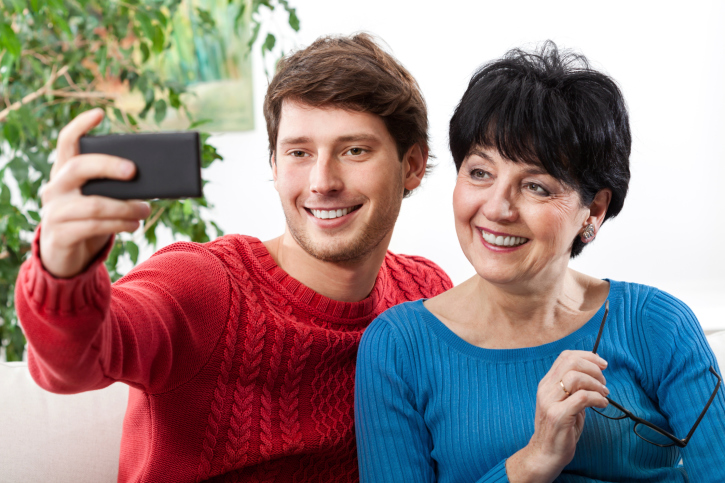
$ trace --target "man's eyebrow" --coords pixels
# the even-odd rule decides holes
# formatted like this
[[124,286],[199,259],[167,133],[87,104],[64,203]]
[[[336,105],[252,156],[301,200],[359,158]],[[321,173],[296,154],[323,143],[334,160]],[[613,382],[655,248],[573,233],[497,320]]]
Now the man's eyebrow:
[[351,135],[341,136],[336,139],[339,142],[377,142],[379,138],[377,136],[370,134],[355,134]]
[[290,145],[297,144],[302,144],[307,143],[311,141],[311,138],[305,136],[302,136],[298,137],[293,137],[281,139],[278,144]]

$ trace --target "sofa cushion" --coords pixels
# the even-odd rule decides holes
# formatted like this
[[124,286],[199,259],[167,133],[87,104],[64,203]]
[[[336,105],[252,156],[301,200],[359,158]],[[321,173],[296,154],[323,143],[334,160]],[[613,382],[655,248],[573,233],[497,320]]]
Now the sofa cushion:
[[50,393],[38,387],[30,375],[26,363],[0,363],[0,483],[19,482],[113,482],[117,480],[122,425],[128,398],[128,386],[118,383],[102,390],[74,395],[59,395]]

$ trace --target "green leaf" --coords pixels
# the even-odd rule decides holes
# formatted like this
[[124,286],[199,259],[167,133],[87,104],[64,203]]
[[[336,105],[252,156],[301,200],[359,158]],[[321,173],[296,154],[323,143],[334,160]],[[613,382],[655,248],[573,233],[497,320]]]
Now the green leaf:
[[182,202],[184,215],[189,216],[193,213],[193,205],[191,204],[191,200],[187,199]]
[[177,109],[179,109],[181,105],[179,94],[175,89],[171,88],[169,90],[169,102],[172,108]]
[[146,40],[152,40],[154,36],[154,28],[151,20],[148,15],[144,12],[138,8],[135,13],[135,17],[141,29],[143,37],[144,35]]
[[66,33],[69,37],[73,37],[73,34],[67,22],[63,18],[59,16],[54,14],[50,14],[51,23],[55,26],[61,31]]
[[10,169],[13,176],[18,183],[21,183],[27,180],[29,174],[27,165],[25,160],[19,157],[15,157],[8,165]]
[[5,139],[13,148],[17,147],[20,141],[21,132],[17,124],[9,119],[3,124],[3,135]]
[[139,248],[137,244],[131,241],[127,241],[125,244],[125,247],[133,264],[135,265],[138,261],[139,253]]
[[212,120],[210,119],[203,119],[195,121],[187,128],[190,130],[208,123],[212,122]]
[[15,58],[21,57],[20,56],[22,49],[21,44],[12,28],[6,23],[2,22],[0,25],[0,47],[3,47]]
[[276,41],[276,39],[274,35],[270,33],[268,33],[266,38],[262,47],[263,52],[267,51],[271,52],[275,45]]
[[37,211],[29,210],[28,211],[28,215],[35,221],[39,223],[41,221],[41,217],[39,213]]
[[159,124],[164,120],[166,116],[167,105],[164,99],[158,99],[154,104],[154,118],[156,123]]
[[150,57],[150,51],[147,44],[141,40],[140,44],[140,48],[142,55],[142,63],[146,63]]
[[289,11],[289,24],[291,28],[297,32],[299,32],[300,28],[300,22],[298,17],[296,13],[296,9],[292,8],[293,9],[288,9]]
[[155,25],[153,29],[153,33],[152,40],[153,45],[152,48],[155,53],[161,53],[164,49],[164,45],[165,37],[163,29],[159,25]]

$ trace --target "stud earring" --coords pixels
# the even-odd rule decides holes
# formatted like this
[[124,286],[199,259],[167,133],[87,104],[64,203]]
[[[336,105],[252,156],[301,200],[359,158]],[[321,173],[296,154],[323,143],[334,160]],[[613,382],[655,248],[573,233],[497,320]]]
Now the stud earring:
[[585,228],[583,232],[581,234],[581,238],[582,242],[587,243],[591,241],[595,238],[595,234],[594,225],[592,224],[588,224]]

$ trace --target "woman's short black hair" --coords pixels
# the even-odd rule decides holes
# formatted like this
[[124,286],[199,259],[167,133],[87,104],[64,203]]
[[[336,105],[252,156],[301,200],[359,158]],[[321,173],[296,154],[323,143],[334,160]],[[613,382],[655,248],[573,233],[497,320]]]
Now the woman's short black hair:
[[[478,146],[497,149],[502,156],[515,162],[540,165],[551,175],[577,191],[584,206],[589,205],[601,189],[608,188],[613,192],[605,220],[616,216],[622,208],[630,179],[629,160],[631,140],[627,108],[620,90],[612,78],[591,68],[585,57],[567,50],[559,50],[554,42],[548,40],[532,53],[517,49],[509,51],[500,59],[485,64],[474,74],[450,122],[449,137],[450,147],[457,171],[470,151]],[[573,243],[571,257],[578,256],[585,244],[577,237]]]

